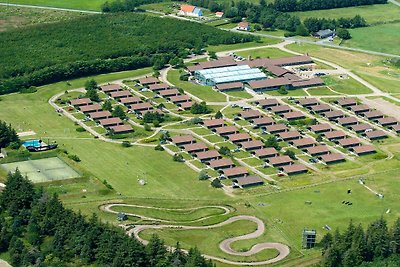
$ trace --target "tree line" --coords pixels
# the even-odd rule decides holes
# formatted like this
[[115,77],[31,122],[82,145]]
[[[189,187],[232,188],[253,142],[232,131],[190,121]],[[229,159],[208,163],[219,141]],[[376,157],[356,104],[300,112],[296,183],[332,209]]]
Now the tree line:
[[226,18],[230,18],[231,22],[238,23],[245,17],[248,22],[256,23],[255,27],[256,31],[262,28],[271,30],[278,29],[287,31],[287,36],[299,35],[303,36],[307,36],[316,32],[322,29],[343,29],[363,27],[367,26],[365,19],[358,15],[352,18],[346,18],[342,17],[338,19],[309,18],[302,22],[299,17],[279,10],[272,4],[268,4],[263,0],[257,5],[245,1],[233,2],[217,3],[211,0],[188,0],[191,4],[203,7],[208,8],[213,12],[219,11],[223,11]]
[[65,208],[56,195],[50,196],[42,188],[36,189],[32,183],[17,170],[13,174],[9,173],[7,177],[6,186],[0,197],[0,252],[9,252],[12,266],[22,266],[115,266],[152,267],[156,266],[175,267],[214,267],[213,262],[204,259],[196,248],[190,249],[188,254],[183,253],[178,243],[177,248],[173,253],[167,250],[163,241],[156,236],[152,237],[148,245],[144,246],[137,239],[127,236],[122,230],[111,225],[103,223],[94,215],[87,219],[81,214]]
[[325,267],[331,267],[382,266],[400,266],[400,219],[397,220],[391,228],[389,228],[385,219],[382,217],[369,225],[366,230],[360,225],[357,226],[350,222],[345,232],[340,233],[337,229],[334,234],[328,233],[324,236],[320,243],[322,247],[322,252],[323,258],[321,264]]
[[102,11],[105,12],[119,12],[132,11],[130,12],[136,11],[138,6],[142,5],[156,3],[163,2],[166,0],[118,0],[114,1],[110,1],[112,2],[106,1],[101,7]]
[[135,69],[145,67],[154,66],[157,70],[174,58],[184,58],[191,53],[200,53],[203,48],[208,45],[229,44],[252,41],[257,37],[232,33],[196,23],[165,18],[161,18],[138,13],[119,13],[87,16],[71,20],[10,31],[0,33],[0,94],[15,92],[31,86],[38,86],[63,80],[96,74]]
[[303,11],[318,10],[339,8],[368,5],[379,4],[386,4],[388,0],[334,0],[336,1],[328,0],[276,0],[272,5],[276,10],[284,12]]

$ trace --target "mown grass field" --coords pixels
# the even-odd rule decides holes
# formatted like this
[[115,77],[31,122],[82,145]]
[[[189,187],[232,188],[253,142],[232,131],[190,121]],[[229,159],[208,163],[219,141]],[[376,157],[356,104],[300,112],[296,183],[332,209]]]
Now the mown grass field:
[[176,86],[183,89],[183,90],[200,98],[205,101],[212,102],[224,101],[226,100],[226,96],[225,96],[221,93],[212,90],[211,86],[204,86],[192,83],[185,81],[181,81],[179,78],[181,73],[177,70],[172,70],[168,72],[168,78],[167,76],[168,81],[175,85]]
[[350,70],[368,82],[385,92],[392,93],[400,93],[400,89],[398,85],[400,81],[400,69],[396,68],[392,65],[386,62],[387,58],[380,56],[373,55],[362,53],[343,50],[321,47],[316,45],[296,43],[285,46],[291,50],[302,53],[308,53],[312,56],[330,61]]
[[364,86],[352,78],[350,77],[345,78],[341,78],[337,76],[328,76],[323,78],[325,84],[335,92],[342,94],[365,94],[373,92],[368,88]]
[[247,58],[250,56],[253,58],[278,58],[283,57],[292,56],[293,54],[288,53],[277,48],[267,48],[263,49],[258,49],[246,51],[244,51],[236,53],[236,54],[245,58]]
[[[348,40],[343,43],[345,46],[358,48],[375,51],[392,54],[400,55],[400,23],[391,23],[389,24],[385,24],[369,27],[363,28],[351,29],[350,32],[352,39]],[[400,7],[398,7],[398,17],[400,20]]]
[[383,4],[363,6],[343,8],[310,11],[300,12],[292,12],[291,14],[299,16],[301,20],[311,17],[331,19],[337,19],[341,17],[351,18],[357,15],[361,16],[365,19],[368,24],[385,23],[399,19],[400,7],[397,6],[391,3]]
[[[237,43],[239,44],[218,45],[210,45],[206,47],[207,51],[218,52],[234,50],[260,46],[265,45],[277,44],[278,43],[282,41],[278,39],[277,39],[262,37],[259,42]],[[231,28],[232,25],[227,28]]]
[[106,1],[100,0],[87,0],[83,1],[79,0],[58,0],[54,1],[50,0],[11,0],[7,3],[20,4],[28,5],[43,6],[54,7],[72,9],[86,10],[99,11],[101,10],[101,5]]

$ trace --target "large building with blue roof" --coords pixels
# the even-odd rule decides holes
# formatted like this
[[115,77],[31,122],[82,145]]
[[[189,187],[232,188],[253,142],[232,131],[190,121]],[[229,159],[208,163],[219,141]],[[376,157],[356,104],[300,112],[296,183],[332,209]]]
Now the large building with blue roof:
[[261,71],[257,68],[251,68],[247,65],[241,65],[237,66],[233,66],[216,68],[208,69],[198,70],[194,72],[194,76],[199,83],[203,85],[214,86],[220,84],[235,82],[246,82],[250,81],[267,79],[267,76]]

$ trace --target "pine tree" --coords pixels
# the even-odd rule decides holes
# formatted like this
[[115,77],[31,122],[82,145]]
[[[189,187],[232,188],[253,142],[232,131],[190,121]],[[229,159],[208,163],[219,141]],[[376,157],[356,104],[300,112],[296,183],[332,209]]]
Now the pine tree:
[[222,115],[221,111],[217,111],[215,115],[215,119],[219,119],[223,118],[223,113]]
[[390,240],[391,249],[392,253],[395,253],[400,254],[400,218],[396,220],[396,221],[391,229],[390,233],[390,237],[391,241]]
[[10,215],[15,216],[19,214],[21,210],[30,208],[35,196],[33,185],[27,178],[28,177],[23,177],[19,170],[17,168],[14,174],[10,173],[7,176],[6,187],[1,195],[0,200],[1,207],[9,211]]
[[385,220],[382,216],[380,219],[372,223],[368,228],[366,236],[367,236],[367,247],[369,255],[368,260],[371,260],[375,258],[382,257],[384,258],[388,256],[390,252],[389,247],[389,235],[387,225]]

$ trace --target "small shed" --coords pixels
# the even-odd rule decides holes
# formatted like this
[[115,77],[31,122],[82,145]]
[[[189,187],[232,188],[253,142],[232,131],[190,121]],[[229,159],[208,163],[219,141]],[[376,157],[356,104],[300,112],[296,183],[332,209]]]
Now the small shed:
[[336,33],[335,30],[325,29],[324,30],[320,30],[313,35],[318,38],[323,39],[330,37],[334,37]]
[[128,217],[125,213],[121,212],[120,211],[117,215],[117,220],[120,221],[124,221],[128,219]]

